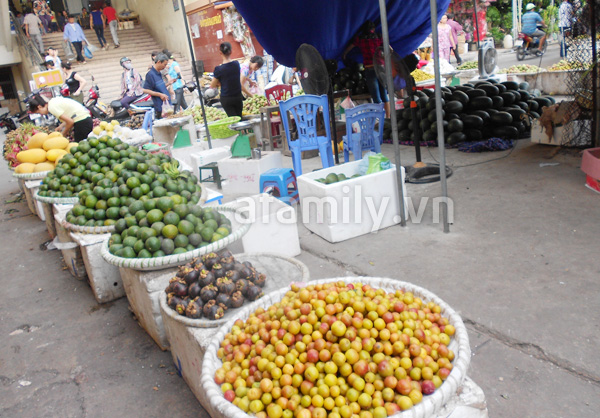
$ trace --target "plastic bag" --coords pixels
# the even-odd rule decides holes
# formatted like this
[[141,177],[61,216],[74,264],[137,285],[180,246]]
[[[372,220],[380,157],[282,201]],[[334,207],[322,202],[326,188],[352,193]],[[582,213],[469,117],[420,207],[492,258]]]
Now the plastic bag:
[[84,54],[85,58],[90,59],[94,58],[93,57],[93,55],[88,46],[89,45],[85,45],[84,48]]
[[381,153],[377,154],[371,151],[363,157],[359,165],[358,173],[362,175],[370,174],[386,170],[391,168],[391,164],[388,158]]
[[356,107],[354,103],[350,98],[348,95],[341,103],[340,106],[345,109],[350,109]]
[[391,164],[388,158],[383,155],[384,154],[378,153],[380,154],[371,155],[368,157],[369,161],[369,166],[367,170],[367,174],[370,174],[386,170],[391,168]]
[[90,43],[86,41],[87,47],[92,54],[96,52],[98,49],[99,48]]
[[73,50],[72,45],[69,41],[65,40],[62,41],[62,46],[66,56],[67,60],[71,60],[75,59],[75,54]]
[[166,117],[172,115],[174,111],[173,106],[167,101],[163,101],[161,117]]

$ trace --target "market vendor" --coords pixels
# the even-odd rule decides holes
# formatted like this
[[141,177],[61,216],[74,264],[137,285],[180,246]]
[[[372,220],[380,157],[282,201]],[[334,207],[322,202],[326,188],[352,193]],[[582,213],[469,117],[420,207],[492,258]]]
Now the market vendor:
[[219,47],[222,58],[222,64],[216,67],[214,71],[214,77],[210,86],[213,90],[221,86],[220,101],[223,108],[229,117],[234,116],[242,117],[243,101],[242,90],[240,65],[238,61],[231,59],[232,48],[230,42],[222,42]]
[[39,95],[34,95],[29,104],[29,109],[31,113],[35,113],[43,115],[51,114],[62,122],[56,130],[61,133],[64,138],[73,130],[74,141],[79,142],[85,139],[93,129],[93,121],[89,111],[83,105],[72,99],[63,97],[54,97],[47,102],[44,98]]
[[257,87],[257,83],[249,78],[254,72],[258,70],[263,66],[264,62],[263,58],[259,56],[254,56],[248,62],[244,62],[240,67],[240,80],[243,93],[248,97],[255,95],[249,89]]
[[386,118],[390,118],[390,107],[387,94],[385,88],[378,80],[374,68],[373,57],[377,48],[383,45],[381,36],[375,32],[375,23],[371,21],[366,21],[355,38],[347,47],[343,54],[343,59],[355,47],[359,48],[363,57],[363,64],[365,68],[365,76],[369,92],[374,103],[385,103]]

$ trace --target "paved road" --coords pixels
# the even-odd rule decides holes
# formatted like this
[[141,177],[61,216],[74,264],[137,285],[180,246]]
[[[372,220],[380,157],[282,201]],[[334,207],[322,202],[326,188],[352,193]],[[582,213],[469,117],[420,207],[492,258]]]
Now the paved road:
[[[559,55],[560,51],[559,44],[555,43],[548,46],[547,51],[541,59],[538,57],[527,57],[522,61],[517,60],[515,51],[503,49],[498,49],[498,67],[501,69],[510,67],[514,65],[524,64],[535,65],[544,68],[556,63],[561,59]],[[461,55],[464,61],[477,61],[477,51],[471,51],[466,54]],[[454,58],[451,59],[451,64],[455,66]]]

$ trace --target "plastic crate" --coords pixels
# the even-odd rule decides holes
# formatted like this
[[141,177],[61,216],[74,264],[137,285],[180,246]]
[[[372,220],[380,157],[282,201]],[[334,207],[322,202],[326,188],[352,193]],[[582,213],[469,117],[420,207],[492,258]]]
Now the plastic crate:
[[231,137],[232,136],[237,135],[237,131],[229,129],[229,125],[240,121],[242,119],[238,116],[233,116],[217,121],[208,124],[208,128],[211,136],[218,139]]

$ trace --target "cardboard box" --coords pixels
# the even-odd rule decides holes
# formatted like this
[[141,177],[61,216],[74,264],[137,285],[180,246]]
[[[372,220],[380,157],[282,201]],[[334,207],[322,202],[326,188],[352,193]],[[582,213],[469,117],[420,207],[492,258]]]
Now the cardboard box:
[[[301,211],[300,215],[303,223],[308,229],[330,242],[338,242],[382,229],[400,222],[400,215],[398,189],[395,166],[387,170],[331,184],[323,184],[315,179],[324,178],[330,173],[345,174],[348,178],[358,173],[361,161],[354,161],[348,163],[304,174],[297,178],[300,197]],[[404,168],[402,166],[402,182],[406,215],[406,190],[404,186]]]

